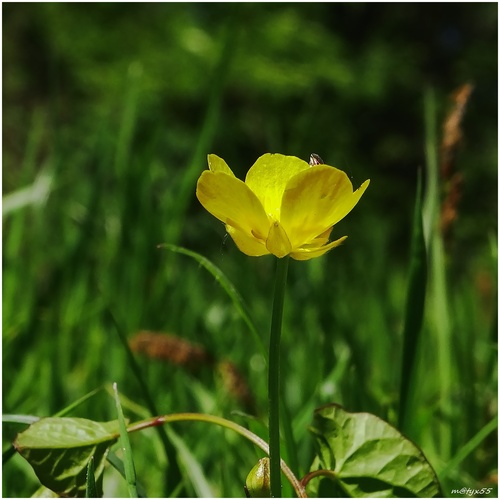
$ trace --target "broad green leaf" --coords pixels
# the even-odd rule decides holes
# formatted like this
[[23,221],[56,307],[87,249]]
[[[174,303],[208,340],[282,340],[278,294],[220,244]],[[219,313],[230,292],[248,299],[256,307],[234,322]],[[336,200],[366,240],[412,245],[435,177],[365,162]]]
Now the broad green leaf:
[[[103,388],[97,388],[83,396],[73,403],[53,415],[55,417],[61,417],[66,415],[72,410],[87,400]],[[27,415],[2,415],[2,421],[5,422],[20,423],[31,424],[41,419],[40,417]],[[15,454],[15,447],[12,445],[2,453],[2,462],[4,466]]]
[[[315,434],[319,448],[319,454],[311,470],[326,469],[333,472],[335,492],[344,496],[360,498],[373,497],[431,497],[442,496],[439,484],[434,471],[419,448],[393,427],[376,416],[366,413],[350,413],[337,405],[329,405],[316,410],[314,425],[311,430]],[[313,481],[310,491],[314,485]]]
[[95,476],[98,490],[102,489],[102,474],[106,457],[110,447],[116,440],[119,435],[119,427],[116,421],[101,423],[79,418],[64,418],[48,417],[40,420],[18,435],[14,443],[15,449],[30,463],[42,485],[48,488],[61,496],[84,496],[86,488],[87,465],[90,458],[94,457]]

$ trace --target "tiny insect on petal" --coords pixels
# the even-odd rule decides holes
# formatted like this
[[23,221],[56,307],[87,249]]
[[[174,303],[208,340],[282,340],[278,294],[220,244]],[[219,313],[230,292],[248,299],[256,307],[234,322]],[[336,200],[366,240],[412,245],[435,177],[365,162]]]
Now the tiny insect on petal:
[[324,164],[323,160],[321,158],[318,154],[312,153],[310,156],[309,165],[312,166],[317,165]]

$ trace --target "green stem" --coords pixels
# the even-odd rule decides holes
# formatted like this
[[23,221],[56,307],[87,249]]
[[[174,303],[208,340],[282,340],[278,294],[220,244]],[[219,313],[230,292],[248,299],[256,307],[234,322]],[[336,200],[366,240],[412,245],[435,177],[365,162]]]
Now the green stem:
[[328,477],[334,481],[338,480],[337,479],[337,475],[336,472],[331,470],[320,469],[311,472],[305,475],[301,480],[301,484],[305,487],[310,481],[311,480],[316,477],[322,477],[320,476]]
[[287,276],[289,256],[277,260],[277,263],[271,329],[270,336],[268,390],[269,402],[269,445],[270,467],[270,480],[271,496],[277,498],[281,497],[280,451],[280,432],[279,428],[280,418],[279,412],[280,394],[280,342],[282,323],[284,300]]
[[[182,421],[196,421],[214,424],[234,431],[247,439],[263,450],[265,453],[269,454],[269,445],[261,438],[242,426],[226,419],[217,416],[198,413],[180,413],[178,414],[173,414],[156,417],[137,422],[128,426],[128,432],[134,432],[153,427],[160,426],[166,423],[170,423]],[[299,498],[308,498],[305,489],[295,476],[291,470],[283,460],[280,460],[280,466]]]

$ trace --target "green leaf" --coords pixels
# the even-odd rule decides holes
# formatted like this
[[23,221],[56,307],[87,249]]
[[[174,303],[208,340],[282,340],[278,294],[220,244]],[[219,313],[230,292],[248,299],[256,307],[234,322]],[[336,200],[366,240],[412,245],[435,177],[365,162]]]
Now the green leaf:
[[[55,417],[62,417],[100,391],[103,387],[100,387],[88,393],[73,403],[53,415]],[[41,419],[39,418],[41,417],[25,415],[2,415],[2,421],[5,422],[20,423],[31,424]],[[2,464],[5,465],[15,454],[15,447],[12,445],[2,453]]]
[[393,427],[376,416],[366,413],[350,413],[337,405],[329,405],[316,410],[314,425],[311,431],[315,434],[319,448],[319,453],[314,465],[315,469],[326,469],[333,472],[336,492],[348,497],[431,497],[442,496],[440,486],[434,471],[419,448]]
[[61,496],[85,496],[86,487],[87,465],[91,457],[94,457],[94,464],[96,483],[99,492],[102,488],[102,474],[106,457],[110,447],[117,439],[119,435],[119,427],[117,421],[101,423],[79,418],[64,418],[48,417],[40,420],[18,435],[14,443],[15,449],[30,463],[42,485],[48,488]]

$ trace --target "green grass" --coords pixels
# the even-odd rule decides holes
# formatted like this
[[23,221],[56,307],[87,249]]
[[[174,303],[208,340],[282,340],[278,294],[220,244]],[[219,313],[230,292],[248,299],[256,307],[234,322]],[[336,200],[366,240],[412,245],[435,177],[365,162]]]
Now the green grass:
[[[4,218],[4,412],[51,415],[94,388],[116,380],[124,395],[139,405],[148,405],[107,312],[112,310],[126,333],[147,329],[169,332],[204,346],[219,359],[229,359],[239,367],[247,379],[256,400],[259,419],[266,419],[266,365],[250,329],[219,282],[195,261],[156,248],[170,228],[180,225],[189,233],[205,231],[206,253],[236,285],[264,341],[269,327],[273,259],[251,259],[239,254],[229,240],[221,246],[221,228],[202,212],[176,214],[183,222],[169,218],[169,209],[153,209],[145,193],[155,193],[154,165],[133,156],[115,176],[103,165],[88,181],[84,170],[69,182],[68,172],[53,166],[53,188],[46,203],[17,209]],[[376,242],[384,239],[383,223],[374,243],[367,232],[357,231],[341,249],[310,263],[292,263],[286,300],[282,352],[285,397],[301,471],[307,471],[313,452],[307,429],[313,408],[333,400],[352,410],[369,411],[395,422],[399,379],[397,363],[401,355],[407,266],[389,266],[390,258]],[[477,293],[464,281],[448,292],[453,308],[453,337],[446,346],[456,375],[447,394],[451,402],[445,414],[440,405],[441,384],[436,327],[430,319],[424,323],[411,434],[438,470],[446,470],[444,481],[452,487],[466,472],[467,484],[478,485],[493,468],[494,446],[487,435],[466,455],[462,447],[492,419],[495,409],[487,399],[494,396],[496,364],[490,335],[493,310],[485,310]],[[177,448],[181,442],[216,495],[241,496],[244,478],[259,456],[255,449],[221,430],[192,425],[174,425]],[[139,365],[158,412],[207,411],[226,416],[242,407],[228,396],[209,371],[193,374],[162,362],[139,358]],[[166,494],[162,478],[166,460],[159,436],[150,434],[132,439],[137,475],[151,497]],[[30,495],[36,488],[36,479],[19,457],[13,458],[4,468],[4,495]],[[100,394],[73,410],[74,415],[101,420],[114,418],[112,400]],[[361,203],[349,218],[354,225],[370,223]],[[450,435],[445,449],[434,432],[437,424]],[[186,494],[200,493],[184,469]],[[4,439],[12,439],[19,427],[5,426]],[[70,157],[63,159],[50,158],[49,163],[79,164]],[[456,454],[460,457],[449,471],[445,463]],[[160,196],[173,204],[174,196],[168,190]],[[107,492],[124,494],[124,483]],[[113,155],[104,149],[100,157],[109,158]]]
[[[217,374],[208,366],[192,372],[169,363],[136,356],[140,374],[158,413],[207,412],[233,419],[266,438],[267,386],[266,361],[254,333],[267,346],[271,314],[274,261],[272,257],[250,258],[239,253],[218,222],[202,210],[194,197],[196,178],[206,166],[206,153],[220,154],[232,117],[223,98],[234,54],[222,49],[210,68],[203,111],[197,114],[197,123],[181,141],[174,117],[154,119],[150,106],[143,112],[146,92],[140,65],[132,65],[118,93],[99,111],[100,121],[84,115],[72,118],[71,127],[53,126],[53,111],[43,107],[33,115],[22,141],[24,154],[18,174],[9,176],[3,227],[3,413],[51,416],[98,387],[117,382],[125,418],[138,421],[151,413],[152,406],[116,329],[129,338],[140,329],[167,332],[205,347],[217,360],[230,360],[244,374],[255,400],[255,421],[244,415],[246,407],[228,393]],[[290,263],[281,346],[283,399],[295,446],[282,446],[283,456],[301,475],[308,471],[315,452],[308,430],[314,408],[334,401],[350,411],[369,411],[397,425],[403,340],[410,272],[410,242],[416,183],[409,181],[403,194],[395,196],[386,172],[353,169],[357,184],[371,176],[371,185],[355,210],[335,230],[336,236],[350,235],[344,245],[318,260]],[[496,246],[495,227],[468,246],[458,241],[462,253],[440,247],[428,251],[430,282],[414,368],[417,377],[412,386],[411,438],[421,447],[439,475],[446,495],[454,488],[483,486],[496,470],[497,457]],[[130,436],[137,479],[149,496],[194,496],[210,490],[215,496],[242,497],[246,475],[263,454],[240,437],[216,427],[194,423],[168,425],[165,436],[153,429]],[[268,116],[266,149],[298,144],[308,150],[319,146],[308,134],[301,137],[301,125],[314,122],[316,108],[306,108],[288,129],[277,114]],[[31,496],[38,487],[37,479],[22,458],[16,455],[3,466],[3,496]],[[112,395],[102,390],[72,410],[70,415],[106,421],[117,418]],[[243,302],[199,261],[157,247],[161,243],[180,245],[209,259],[234,286]],[[127,496],[127,483],[111,466],[104,477],[105,496]],[[175,448],[183,484],[165,478],[169,445]],[[3,426],[4,451],[23,426],[10,423]],[[482,214],[471,205],[462,214],[465,226],[472,226]],[[228,46],[234,33],[229,22],[216,39],[219,47]],[[244,153],[235,171],[244,171],[254,160]],[[43,179],[47,190],[21,191]],[[227,146],[234,159],[244,147]],[[424,148],[425,132],[413,138]],[[441,118],[438,104],[434,119]]]

